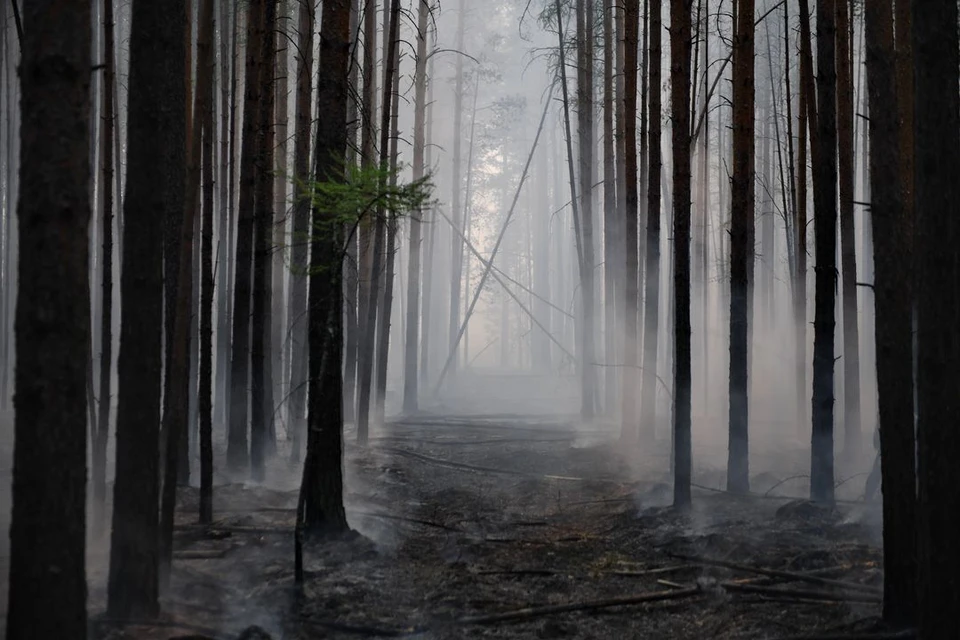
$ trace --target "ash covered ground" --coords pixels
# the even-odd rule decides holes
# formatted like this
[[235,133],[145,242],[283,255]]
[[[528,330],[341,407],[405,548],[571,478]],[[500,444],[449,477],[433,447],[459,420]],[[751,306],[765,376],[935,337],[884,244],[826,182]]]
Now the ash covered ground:
[[[685,514],[671,509],[669,438],[662,434],[655,448],[621,446],[618,425],[597,420],[587,426],[574,414],[520,413],[508,401],[487,412],[455,413],[445,409],[393,421],[373,433],[368,447],[358,447],[349,428],[345,455],[347,515],[356,535],[305,549],[306,585],[301,593],[293,588],[293,532],[299,475],[286,464],[289,454],[283,441],[263,486],[233,482],[218,474],[213,527],[196,526],[197,491],[189,488],[181,492],[172,587],[161,623],[118,626],[98,621],[97,635],[112,638],[240,638],[344,638],[367,637],[459,638],[784,638],[878,630],[882,576],[879,504],[861,502],[864,473],[838,479],[838,505],[828,510],[799,499],[807,494],[808,451],[788,437],[784,446],[757,444],[752,452],[752,495],[736,496],[723,492],[724,476],[722,445],[695,438],[694,508]],[[91,612],[103,611],[106,562],[91,552]]]

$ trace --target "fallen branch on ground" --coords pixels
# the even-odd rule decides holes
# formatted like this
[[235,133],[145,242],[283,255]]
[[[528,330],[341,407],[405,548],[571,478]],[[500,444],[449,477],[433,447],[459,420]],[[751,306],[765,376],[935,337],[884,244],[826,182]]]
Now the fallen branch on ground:
[[[730,492],[726,490],[707,486],[695,483],[691,483],[692,487],[718,494],[724,494],[736,497],[741,497],[774,500],[799,501],[805,501],[808,499],[802,497],[783,495],[768,495],[749,492],[744,493]],[[862,500],[852,500],[834,499],[833,504],[857,506],[879,506],[879,503],[866,502]]]
[[639,571],[631,571],[621,570],[604,572],[608,574],[623,577],[640,577],[658,575],[679,572],[685,570],[697,569],[701,565],[693,564],[681,565],[663,567]]
[[633,605],[691,597],[704,593],[698,588],[687,588],[689,589],[674,590],[646,593],[603,600],[588,601],[538,607],[529,607],[503,613],[483,616],[464,617],[457,620],[456,625],[482,625],[530,619],[554,614],[578,611],[591,611],[615,607]]
[[419,460],[427,463],[450,468],[504,475],[568,481],[599,482],[620,483],[620,481],[610,479],[574,477],[557,475],[533,473],[513,470],[474,465],[431,457],[400,448],[377,446],[379,450]]
[[548,576],[565,575],[565,573],[559,571],[544,569],[519,569],[517,570],[484,570],[476,571],[477,575],[513,575],[520,576],[524,575],[539,576]]
[[212,550],[188,550],[178,551],[174,553],[173,558],[176,560],[192,560],[215,559],[220,559],[225,557],[233,548],[226,548],[228,549]]
[[669,554],[673,558],[699,564],[719,567],[771,577],[800,581],[818,585],[861,592],[873,595],[882,596],[882,588],[857,583],[834,580],[807,574],[762,568],[739,564],[726,561],[679,554]]
[[774,587],[768,587],[727,582],[723,582],[718,585],[726,591],[748,593],[778,597],[833,600],[846,602],[874,604],[882,602],[882,596],[863,593],[857,594],[791,589],[782,589]]

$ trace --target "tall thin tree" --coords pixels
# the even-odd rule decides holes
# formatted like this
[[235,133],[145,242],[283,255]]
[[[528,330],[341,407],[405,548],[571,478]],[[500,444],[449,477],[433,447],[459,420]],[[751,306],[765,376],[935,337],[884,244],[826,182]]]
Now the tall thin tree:
[[637,54],[639,15],[639,0],[626,0],[623,11],[624,33],[623,75],[624,79],[623,103],[624,151],[625,176],[621,182],[625,190],[625,204],[624,265],[625,291],[622,313],[624,317],[624,369],[622,377],[621,439],[625,441],[635,440],[638,434],[637,409],[639,337],[638,333],[639,299],[638,242],[637,145],[636,127],[637,95]]
[[673,168],[674,301],[674,405],[673,409],[674,457],[674,506],[685,507],[691,503],[692,454],[691,449],[691,361],[690,278],[691,176],[690,94],[692,33],[691,22],[692,0],[672,0],[670,40],[671,50],[671,93]]
[[662,59],[662,4],[654,0],[649,3],[649,53],[648,126],[648,173],[646,183],[647,192],[645,264],[644,325],[640,428],[645,440],[652,440],[655,432],[657,416],[656,409],[658,335],[659,329],[661,192],[662,99],[661,95]]
[[[405,413],[417,412],[418,407],[419,383],[418,359],[420,324],[420,296],[422,225],[424,208],[410,215],[410,247],[407,274],[407,301],[404,352],[404,378],[403,409]],[[415,76],[414,114],[413,177],[415,181],[423,178],[425,170],[424,164],[427,68],[427,33],[430,8],[429,0],[419,0]]]
[[125,223],[121,280],[121,327],[118,363],[118,397],[115,476],[107,610],[111,617],[152,617],[158,613],[160,472],[159,463],[163,303],[163,231],[165,218],[176,210],[180,216],[184,207],[185,119],[184,52],[185,0],[163,3],[137,3],[132,10],[127,135],[127,173],[124,213]]
[[755,218],[755,76],[754,61],[755,51],[754,0],[739,0],[737,7],[737,21],[733,49],[733,173],[731,183],[730,272],[730,303],[729,326],[730,333],[729,384],[729,439],[727,477],[727,489],[734,492],[749,492],[748,365],[749,335],[748,292],[751,284],[748,280],[748,265],[755,257],[750,240]]
[[817,133],[819,140],[819,155],[815,154],[814,209],[815,237],[815,304],[812,418],[811,478],[810,493],[812,501],[832,502],[834,498],[834,357],[836,278],[837,171],[836,82],[836,47],[835,0],[817,0]]
[[239,472],[245,469],[248,461],[248,432],[250,381],[250,328],[253,250],[254,246],[254,206],[256,136],[260,102],[259,95],[262,62],[259,49],[255,44],[261,41],[260,35],[263,29],[261,5],[264,0],[250,2],[247,14],[245,80],[240,160],[240,180],[238,196],[238,216],[232,328],[227,464],[230,471]]

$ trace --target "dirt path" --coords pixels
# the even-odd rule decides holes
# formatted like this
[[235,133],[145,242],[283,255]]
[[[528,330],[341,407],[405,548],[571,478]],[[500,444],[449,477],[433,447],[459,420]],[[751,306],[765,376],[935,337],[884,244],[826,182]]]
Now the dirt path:
[[[773,489],[769,497],[734,497],[716,491],[698,490],[693,511],[682,515],[667,507],[671,498],[665,478],[642,473],[641,469],[668,468],[666,451],[624,454],[612,430],[599,426],[585,431],[558,417],[466,416],[398,422],[374,437],[368,450],[347,446],[348,517],[361,536],[306,550],[307,586],[300,599],[292,590],[292,531],[296,493],[295,480],[276,468],[271,489],[233,484],[217,488],[217,525],[206,531],[195,526],[196,494],[183,494],[173,597],[164,604],[174,619],[192,624],[201,636],[230,638],[249,625],[260,625],[276,638],[416,637],[421,638],[782,638],[814,632],[870,628],[879,612],[877,591],[882,583],[875,508],[850,505],[831,512],[772,495],[799,492],[796,479]],[[804,582],[703,565],[676,555],[695,556],[808,575]],[[168,638],[192,629],[129,627],[125,637]],[[780,462],[780,474],[762,473],[754,477],[754,490],[765,491],[791,474]],[[697,484],[716,487],[717,471],[699,467]],[[653,594],[661,601],[623,604],[634,596],[647,600]],[[837,588],[830,579],[861,585]],[[515,609],[553,607],[512,615]]]

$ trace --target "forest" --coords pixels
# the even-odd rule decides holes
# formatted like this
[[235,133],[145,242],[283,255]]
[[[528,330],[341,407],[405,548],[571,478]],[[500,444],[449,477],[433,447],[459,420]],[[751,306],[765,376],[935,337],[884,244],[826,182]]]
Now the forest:
[[0,529],[0,639],[289,640],[312,638],[583,638],[864,640],[960,638],[960,478],[960,2],[945,0],[12,0],[0,3]]

